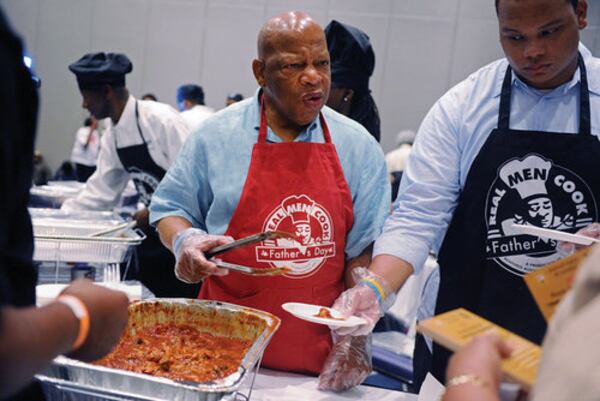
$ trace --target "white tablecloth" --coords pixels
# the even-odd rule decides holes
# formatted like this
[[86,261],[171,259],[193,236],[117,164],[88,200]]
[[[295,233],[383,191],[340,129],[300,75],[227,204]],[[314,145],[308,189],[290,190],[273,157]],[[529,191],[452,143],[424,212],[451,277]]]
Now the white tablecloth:
[[283,372],[274,371],[266,369],[261,369],[257,375],[253,390],[251,396],[251,401],[340,401],[345,400],[410,401],[417,401],[417,395],[365,386],[361,386],[342,393],[324,392],[317,390],[318,378]]

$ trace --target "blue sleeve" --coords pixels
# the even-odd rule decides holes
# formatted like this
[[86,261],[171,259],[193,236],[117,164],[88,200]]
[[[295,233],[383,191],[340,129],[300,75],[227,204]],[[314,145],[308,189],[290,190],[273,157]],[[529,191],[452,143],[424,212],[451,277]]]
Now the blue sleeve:
[[351,182],[353,200],[354,223],[347,236],[346,251],[347,258],[356,257],[380,235],[383,224],[391,209],[391,201],[390,186],[387,169],[381,148],[375,140],[370,137],[365,149],[360,149],[359,153],[356,153],[353,161],[355,170],[352,172],[355,178]]
[[186,219],[195,227],[207,230],[205,221],[207,210],[212,198],[212,193],[207,177],[207,158],[204,146],[201,139],[201,135],[191,135],[182,147],[175,161],[168,170],[153,196],[150,206],[150,223],[155,226],[159,220],[169,216],[178,216]]

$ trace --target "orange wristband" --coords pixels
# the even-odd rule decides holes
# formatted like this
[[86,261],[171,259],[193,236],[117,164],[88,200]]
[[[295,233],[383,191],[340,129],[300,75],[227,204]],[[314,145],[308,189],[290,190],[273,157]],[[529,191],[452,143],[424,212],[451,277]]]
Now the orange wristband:
[[77,350],[85,341],[89,333],[90,323],[89,313],[84,303],[78,298],[72,295],[65,295],[67,294],[58,296],[57,301],[66,305],[70,308],[79,321],[79,329],[78,334],[72,346],[71,352]]

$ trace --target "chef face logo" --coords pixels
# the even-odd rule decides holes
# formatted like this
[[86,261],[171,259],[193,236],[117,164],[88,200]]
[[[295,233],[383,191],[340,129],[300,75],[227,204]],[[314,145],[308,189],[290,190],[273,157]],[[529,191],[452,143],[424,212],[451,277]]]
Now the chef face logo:
[[297,224],[296,225],[296,229],[295,233],[297,237],[301,239],[301,241],[302,245],[306,245],[310,244],[312,237],[312,231],[309,223],[299,223]]
[[506,162],[499,168],[497,177],[490,188],[486,203],[486,213],[487,237],[486,250],[487,258],[493,260],[504,269],[516,275],[522,275],[554,261],[560,257],[556,249],[557,241],[519,233],[513,224],[528,225],[573,233],[597,220],[597,208],[595,199],[588,185],[575,173],[548,160],[537,154],[529,154],[522,158],[515,158]]
[[328,258],[335,256],[334,230],[331,217],[326,209],[306,195],[293,195],[284,199],[269,215],[265,221],[263,231],[282,231],[295,234],[296,239],[286,239],[288,238],[264,241],[263,245],[256,247],[256,253],[257,261],[267,263],[272,267],[287,268],[286,276],[290,278],[304,278],[316,273]]
[[150,200],[158,185],[159,181],[154,176],[143,171],[136,167],[130,167],[128,170],[133,180],[140,197],[139,201],[143,203],[147,206],[150,204]]

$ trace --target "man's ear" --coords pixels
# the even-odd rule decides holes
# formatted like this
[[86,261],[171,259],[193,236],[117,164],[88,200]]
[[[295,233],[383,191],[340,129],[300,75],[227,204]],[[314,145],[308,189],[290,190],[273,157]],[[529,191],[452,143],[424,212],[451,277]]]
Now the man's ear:
[[190,100],[184,99],[183,103],[184,105],[184,110],[188,110],[192,108],[193,106],[192,102]]
[[587,0],[579,0],[578,3],[576,10],[577,19],[578,21],[578,25],[580,30],[584,29],[588,25],[587,16],[587,8],[588,10]]
[[101,93],[105,99],[113,96],[114,95],[114,91],[112,87],[110,85],[106,85],[106,84],[102,86]]
[[352,102],[353,97],[354,93],[354,90],[349,88],[345,88],[347,89],[344,89],[343,101],[349,103],[347,104],[351,104]]
[[265,86],[265,74],[264,76],[265,65],[264,61],[258,59],[254,59],[252,63],[252,67],[253,73],[258,84],[261,88]]

